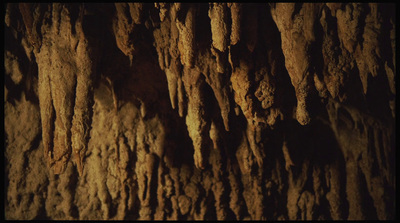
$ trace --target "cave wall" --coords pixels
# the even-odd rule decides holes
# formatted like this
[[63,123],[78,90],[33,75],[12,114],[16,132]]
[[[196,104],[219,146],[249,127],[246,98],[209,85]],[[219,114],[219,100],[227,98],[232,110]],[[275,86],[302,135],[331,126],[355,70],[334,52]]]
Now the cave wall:
[[277,3],[253,4],[231,3],[104,3],[100,4],[22,3],[7,3],[5,7],[4,46],[5,219],[130,219],[153,220],[172,219],[193,220],[338,219],[393,219],[395,215],[395,75],[395,4],[362,3]]

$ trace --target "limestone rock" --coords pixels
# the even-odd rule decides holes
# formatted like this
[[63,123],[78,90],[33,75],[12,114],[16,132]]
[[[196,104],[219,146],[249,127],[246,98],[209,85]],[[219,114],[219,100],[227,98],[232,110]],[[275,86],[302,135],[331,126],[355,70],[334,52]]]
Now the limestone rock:
[[6,3],[4,17],[4,92],[5,218],[12,220],[240,220],[323,220],[331,219],[360,220],[392,220],[396,216],[395,204],[396,176],[395,172],[396,66],[395,5],[386,3],[90,3]]

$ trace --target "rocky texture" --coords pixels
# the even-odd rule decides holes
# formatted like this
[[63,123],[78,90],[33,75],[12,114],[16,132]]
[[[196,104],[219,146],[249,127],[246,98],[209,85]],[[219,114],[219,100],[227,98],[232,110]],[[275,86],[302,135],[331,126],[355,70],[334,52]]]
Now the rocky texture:
[[232,3],[189,4],[185,3],[47,4],[6,4],[4,65],[5,69],[4,98],[5,124],[5,219],[183,219],[253,220],[274,219],[393,219],[395,215],[395,75],[395,5],[371,3],[286,3],[254,4]]

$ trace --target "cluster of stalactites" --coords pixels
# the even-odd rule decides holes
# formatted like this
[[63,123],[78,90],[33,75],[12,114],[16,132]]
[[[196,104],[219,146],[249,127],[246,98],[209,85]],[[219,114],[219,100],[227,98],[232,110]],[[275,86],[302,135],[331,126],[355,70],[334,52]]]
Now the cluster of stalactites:
[[[49,165],[56,175],[64,172],[71,157],[78,169],[78,173],[82,176],[84,159],[88,144],[92,117],[93,95],[93,82],[97,59],[94,47],[94,43],[90,42],[84,30],[83,23],[88,12],[83,6],[71,6],[57,3],[32,7],[34,4],[19,3],[19,9],[25,25],[27,37],[32,47],[30,50],[34,53],[38,67],[38,75],[39,79],[38,90],[42,128],[42,134],[44,149],[44,155]],[[72,14],[76,14],[77,18],[71,20]]]
[[[212,136],[213,145],[217,145],[218,137],[210,124],[214,122],[207,113],[204,89],[205,84],[210,85],[218,105],[225,131],[229,131],[229,118],[232,108],[236,107],[236,115],[240,114],[240,108],[248,122],[248,132],[251,145],[258,162],[262,164],[262,154],[258,148],[255,136],[265,126],[273,126],[275,122],[282,114],[278,108],[273,107],[275,90],[275,64],[268,69],[262,70],[258,76],[256,92],[252,92],[250,75],[252,63],[246,59],[241,58],[240,52],[236,49],[241,40],[249,53],[253,53],[257,43],[257,17],[248,13],[246,20],[254,24],[242,31],[243,9],[242,4],[236,3],[210,3],[208,7],[208,15],[210,23],[211,43],[207,49],[198,49],[199,41],[196,30],[201,28],[196,26],[200,13],[205,13],[194,6],[179,3],[171,4],[160,4],[154,6],[159,9],[160,23],[160,28],[154,30],[155,44],[161,69],[165,71],[167,78],[170,98],[173,109],[178,108],[179,115],[182,117],[186,116],[186,124],[195,149],[194,157],[196,166],[202,168],[204,163],[203,155],[206,145],[204,137]],[[249,37],[242,41],[241,36],[245,30]],[[264,111],[258,112],[260,106]],[[232,99],[236,102],[232,106]],[[259,100],[254,102],[253,97]]]
[[[268,58],[269,65],[265,70],[256,68],[245,58],[253,53],[257,45],[261,40],[259,35],[262,25],[258,24],[260,15],[256,9],[246,14],[246,4],[232,3],[209,3],[208,13],[212,41],[208,53],[203,53],[197,48],[196,19],[199,12],[195,6],[176,4],[155,4],[159,10],[161,25],[154,32],[160,67],[166,72],[172,107],[177,107],[182,118],[187,107],[186,119],[189,133],[194,143],[195,150],[195,160],[203,158],[197,154],[202,154],[205,132],[210,130],[209,121],[205,116],[202,85],[206,83],[211,87],[218,103],[225,130],[229,132],[229,114],[232,108],[236,108],[236,115],[239,108],[248,121],[247,137],[258,163],[262,164],[263,154],[258,145],[257,135],[267,127],[273,128],[276,120],[283,117],[282,111],[276,104],[276,75],[282,75],[273,58]],[[304,4],[300,7],[294,3],[279,3],[269,5],[271,19],[276,25],[281,42],[281,48],[285,62],[285,67],[295,91],[297,102],[294,116],[301,125],[308,125],[312,118],[309,111],[312,92],[317,92],[320,98],[331,98],[346,101],[346,95],[343,90],[349,75],[357,65],[363,88],[363,95],[367,94],[369,76],[375,77],[386,72],[391,94],[395,95],[394,81],[395,71],[394,62],[390,60],[386,61],[379,53],[380,42],[383,30],[378,21],[382,16],[378,9],[378,5],[373,3],[367,5],[334,3],[322,4]],[[315,48],[322,41],[321,52],[322,58],[316,58]],[[365,19],[360,16],[365,7],[372,11]],[[236,49],[240,44],[245,46],[247,54]],[[314,35],[320,28],[324,33],[321,38]],[[266,52],[274,57],[273,47],[269,46]],[[365,22],[363,33],[356,27]],[[323,69],[318,69],[315,64],[322,62]],[[394,115],[394,103],[392,99],[390,106]],[[391,46],[394,50],[394,40],[391,34]],[[364,41],[357,41],[361,34]],[[251,72],[256,72],[254,81]],[[230,102],[230,98],[234,99],[234,106]],[[270,41],[267,45],[278,44]],[[275,32],[272,28],[267,31]]]
[[[386,74],[389,88],[390,107],[394,118],[395,74],[395,31],[393,18],[386,22],[392,27],[387,43],[380,40],[387,31],[379,20],[386,19],[376,3],[363,4],[321,3],[315,4],[279,3],[266,5],[259,9],[250,4],[232,3],[211,3],[206,6],[197,4],[169,3],[156,3],[150,6],[159,10],[159,22],[153,28],[153,34],[160,67],[166,74],[172,108],[177,108],[179,115],[186,118],[186,125],[194,147],[194,159],[197,167],[203,168],[205,160],[203,155],[211,140],[215,146],[221,131],[214,125],[218,121],[209,106],[206,89],[212,89],[225,131],[229,131],[231,113],[238,115],[243,114],[247,121],[246,136],[258,164],[262,164],[264,153],[260,148],[261,132],[267,128],[273,128],[277,120],[284,118],[284,112],[277,101],[282,99],[278,88],[286,90],[293,86],[297,102],[294,116],[301,125],[308,125],[312,118],[309,111],[312,92],[316,92],[322,98],[332,98],[341,102],[346,101],[345,85],[349,75],[358,70],[364,96],[369,90],[369,81]],[[39,94],[46,155],[52,150],[61,152],[56,159],[65,164],[71,150],[68,141],[73,140],[72,147],[86,148],[91,116],[90,111],[92,102],[84,102],[91,93],[92,71],[95,67],[95,60],[90,53],[89,41],[85,36],[81,24],[85,11],[84,7],[79,7],[79,21],[72,20],[70,8],[60,4],[51,5],[47,8],[31,9],[29,5],[21,4],[20,8],[30,42],[34,46],[39,69]],[[144,17],[144,3],[116,3],[112,27],[117,46],[132,62],[136,43],[132,38],[140,25],[149,29],[148,22]],[[292,86],[283,86],[277,83],[286,72],[290,78]],[[392,51],[393,58],[386,58],[381,51],[383,44]],[[211,41],[205,44],[199,33],[211,33]],[[64,57],[57,48],[65,49],[76,56]],[[71,61],[59,60],[59,64],[49,61],[59,58],[78,58]],[[63,95],[51,94],[53,88],[64,89]],[[208,31],[198,25],[209,22]],[[48,16],[52,24],[40,23]],[[67,80],[58,79],[62,71]],[[262,44],[264,52],[256,52]],[[76,149],[77,153],[84,153],[85,149]],[[371,11],[363,17],[365,9]],[[255,60],[266,61],[260,65]],[[319,69],[317,63],[323,63]],[[60,100],[64,95],[67,100]],[[254,58],[261,55],[265,58]],[[314,35],[322,32],[322,36]],[[51,143],[52,136],[55,141]]]

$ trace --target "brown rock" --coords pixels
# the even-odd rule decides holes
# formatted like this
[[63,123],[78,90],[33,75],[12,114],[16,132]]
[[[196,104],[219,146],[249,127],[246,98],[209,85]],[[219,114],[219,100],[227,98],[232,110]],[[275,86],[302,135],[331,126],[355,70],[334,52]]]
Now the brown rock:
[[5,219],[96,220],[324,220],[328,219],[391,220],[395,218],[395,101],[396,97],[395,8],[391,3],[272,3],[266,4],[238,3],[23,3],[7,3],[5,8],[4,91]]

